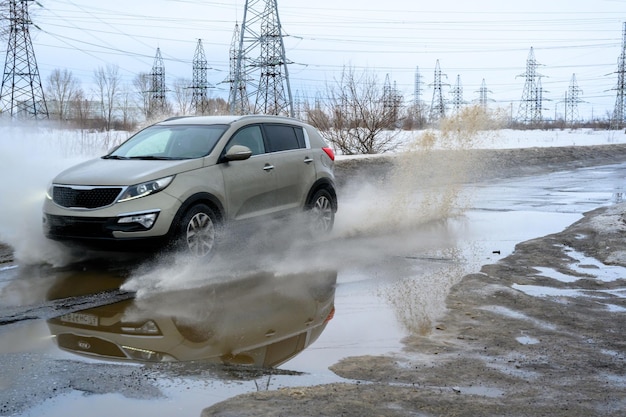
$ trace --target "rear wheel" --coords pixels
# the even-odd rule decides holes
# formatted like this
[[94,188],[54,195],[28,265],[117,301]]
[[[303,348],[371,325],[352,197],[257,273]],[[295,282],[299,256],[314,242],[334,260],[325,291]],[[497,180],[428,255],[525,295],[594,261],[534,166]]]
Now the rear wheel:
[[309,211],[309,228],[313,234],[319,236],[332,230],[334,223],[335,214],[333,197],[327,190],[322,189],[315,192],[308,207]]
[[214,253],[216,246],[218,229],[217,217],[214,211],[208,206],[204,204],[199,204],[192,207],[186,212],[181,221],[177,241],[177,247],[181,250],[197,258],[208,258]]

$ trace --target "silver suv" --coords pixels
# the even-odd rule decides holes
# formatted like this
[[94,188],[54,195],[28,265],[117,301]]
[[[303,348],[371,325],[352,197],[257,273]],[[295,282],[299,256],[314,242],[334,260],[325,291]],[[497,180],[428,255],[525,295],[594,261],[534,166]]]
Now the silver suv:
[[311,232],[322,234],[329,232],[333,226],[337,203],[333,171],[334,153],[312,126],[294,119],[274,116],[253,115],[249,116],[208,116],[171,118],[143,129],[105,156],[79,164],[59,174],[50,186],[43,208],[44,232],[48,238],[109,250],[150,249],[169,245],[189,252],[195,256],[204,257],[213,254],[222,227],[246,221],[305,211]]

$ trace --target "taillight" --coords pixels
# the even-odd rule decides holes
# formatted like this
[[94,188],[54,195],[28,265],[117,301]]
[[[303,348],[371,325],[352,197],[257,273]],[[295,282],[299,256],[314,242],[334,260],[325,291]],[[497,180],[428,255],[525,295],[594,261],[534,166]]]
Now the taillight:
[[324,323],[328,323],[329,321],[333,319],[335,312],[335,308],[334,305],[328,315],[324,321]]
[[331,148],[327,147],[323,147],[322,150],[328,155],[332,162],[333,161],[335,160],[335,156],[333,151]]

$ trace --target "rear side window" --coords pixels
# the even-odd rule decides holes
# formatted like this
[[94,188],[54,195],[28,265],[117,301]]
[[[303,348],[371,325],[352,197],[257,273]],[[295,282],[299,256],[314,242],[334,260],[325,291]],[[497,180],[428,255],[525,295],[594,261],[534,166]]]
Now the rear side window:
[[276,124],[265,124],[264,129],[270,152],[276,152],[296,149],[305,148],[305,143],[304,134],[301,127],[295,126]]

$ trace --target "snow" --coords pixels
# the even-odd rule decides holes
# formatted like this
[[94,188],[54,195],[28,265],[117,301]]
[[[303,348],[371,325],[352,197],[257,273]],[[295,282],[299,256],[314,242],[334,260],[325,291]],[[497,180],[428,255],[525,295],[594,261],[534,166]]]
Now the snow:
[[[481,131],[471,134],[464,132],[451,132],[444,133],[437,130],[401,131],[397,134],[396,139],[398,146],[395,152],[401,152],[415,147],[419,147],[425,135],[431,135],[436,138],[436,142],[430,145],[434,149],[513,149],[543,147],[588,146],[618,144],[626,144],[626,132],[622,130],[567,129],[535,130],[498,129]],[[337,159],[351,159],[363,157],[370,157],[374,155],[342,155],[337,151]]]

